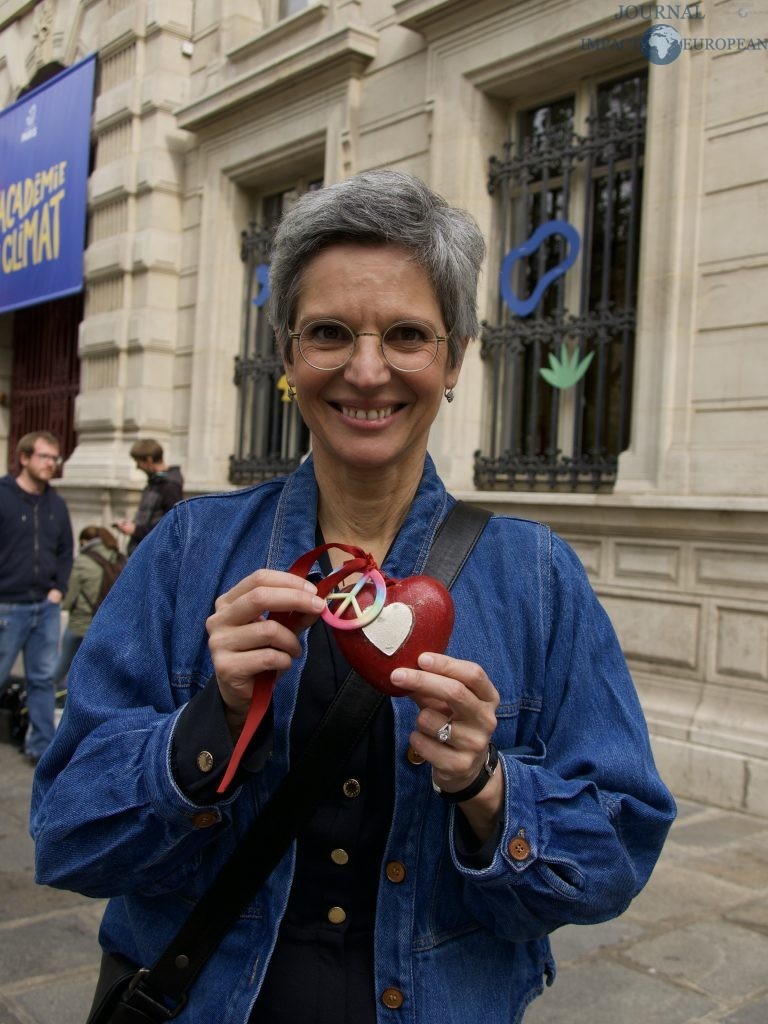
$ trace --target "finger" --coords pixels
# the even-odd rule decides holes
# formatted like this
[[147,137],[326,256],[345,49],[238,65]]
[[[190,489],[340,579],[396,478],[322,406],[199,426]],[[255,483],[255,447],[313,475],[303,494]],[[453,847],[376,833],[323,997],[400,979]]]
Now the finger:
[[240,625],[222,626],[212,632],[209,638],[209,647],[213,655],[221,651],[230,651],[234,653],[257,650],[264,647],[271,647],[284,651],[293,657],[298,657],[301,652],[301,644],[293,631],[273,618],[262,619],[257,622]]
[[214,625],[218,622],[230,624],[243,624],[255,621],[268,613],[292,613],[298,616],[317,617],[325,606],[325,602],[314,592],[295,586],[268,585],[261,583],[243,591],[235,598],[231,597],[231,592],[216,601],[214,616],[210,617]]
[[286,588],[299,591],[306,591],[311,594],[317,593],[315,585],[309,581],[290,573],[277,570],[259,569],[240,581],[228,591],[217,599],[217,603],[229,604],[256,588],[263,587],[275,587]]
[[471,697],[489,703],[495,708],[499,701],[499,694],[482,667],[473,662],[465,661],[425,652],[419,658],[419,669],[402,668],[393,671],[390,678],[393,684],[407,691],[412,698],[418,702],[428,700],[444,700],[452,706],[457,702],[462,706]]
[[424,652],[418,659],[419,667],[432,673],[452,678],[460,681],[481,700],[497,704],[499,699],[498,692],[482,667],[475,662],[453,658],[444,654],[429,652]]

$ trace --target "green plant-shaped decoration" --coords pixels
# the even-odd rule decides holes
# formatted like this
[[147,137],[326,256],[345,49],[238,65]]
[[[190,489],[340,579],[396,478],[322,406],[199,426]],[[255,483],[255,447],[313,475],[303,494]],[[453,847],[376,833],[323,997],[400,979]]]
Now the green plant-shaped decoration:
[[585,374],[594,356],[594,352],[588,353],[583,360],[579,361],[579,351],[575,348],[570,354],[566,345],[562,344],[560,348],[559,359],[551,353],[548,357],[550,368],[540,368],[539,372],[542,376],[553,388],[566,389],[576,384]]

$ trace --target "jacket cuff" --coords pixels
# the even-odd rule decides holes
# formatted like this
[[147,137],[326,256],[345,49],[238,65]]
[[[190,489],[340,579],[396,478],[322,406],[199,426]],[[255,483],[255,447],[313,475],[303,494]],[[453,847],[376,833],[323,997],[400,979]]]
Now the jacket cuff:
[[461,844],[459,820],[462,816],[458,808],[452,808],[451,825],[451,855],[456,870],[478,882],[492,882],[505,875],[512,884],[516,883],[539,855],[540,844],[535,796],[530,766],[522,763],[515,757],[500,752],[500,768],[504,774],[505,798],[502,813],[496,833],[492,838],[495,845],[491,856],[491,839],[468,858],[461,856]]
[[214,675],[204,687],[184,707],[179,717],[172,737],[171,754],[171,768],[175,781],[184,795],[198,805],[209,805],[228,798],[248,775],[261,770],[271,751],[273,729],[271,707],[250,743],[236,776],[225,797],[215,792],[225,772],[234,747],[226,718],[226,710]]

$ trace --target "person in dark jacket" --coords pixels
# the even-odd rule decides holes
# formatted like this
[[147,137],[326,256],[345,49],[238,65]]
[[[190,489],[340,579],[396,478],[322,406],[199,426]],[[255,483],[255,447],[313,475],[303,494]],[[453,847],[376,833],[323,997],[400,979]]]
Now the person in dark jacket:
[[134,443],[129,452],[138,468],[148,476],[148,482],[142,494],[134,521],[123,519],[114,524],[119,531],[129,537],[128,554],[132,553],[140,542],[172,507],[183,498],[183,477],[179,466],[175,465],[171,466],[165,465],[163,447],[154,439],[144,439]]
[[17,455],[21,468],[18,476],[8,475],[0,480],[0,691],[4,688],[18,654],[23,651],[29,725],[23,750],[31,764],[36,764],[51,742],[54,732],[54,693],[53,676],[59,647],[61,602],[66,593],[73,560],[73,542],[71,522],[65,501],[49,484],[61,462],[59,441],[52,433],[37,430],[22,437],[17,446]]

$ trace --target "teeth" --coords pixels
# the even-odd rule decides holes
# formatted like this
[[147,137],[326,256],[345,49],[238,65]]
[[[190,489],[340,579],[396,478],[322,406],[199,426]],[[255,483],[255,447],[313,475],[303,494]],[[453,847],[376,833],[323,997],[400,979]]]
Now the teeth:
[[343,406],[341,407],[343,415],[360,420],[373,421],[392,415],[394,411],[394,407],[390,406],[379,409],[364,410],[359,408],[355,408]]

